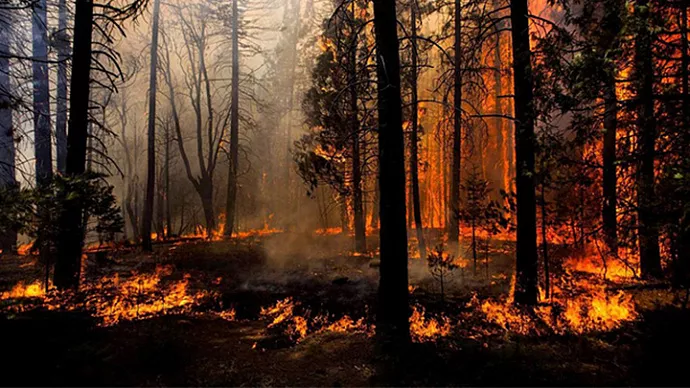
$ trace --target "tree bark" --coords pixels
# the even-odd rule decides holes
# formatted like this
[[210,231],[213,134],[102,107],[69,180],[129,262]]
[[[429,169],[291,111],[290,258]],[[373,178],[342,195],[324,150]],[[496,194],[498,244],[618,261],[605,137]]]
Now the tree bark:
[[230,144],[229,169],[226,208],[225,228],[224,233],[226,237],[231,237],[234,230],[236,207],[239,139],[239,29],[238,0],[232,0],[232,80],[231,101],[230,126]]
[[405,180],[404,139],[402,125],[402,105],[400,87],[400,63],[395,0],[374,0],[374,26],[376,38],[379,130],[380,232],[380,257],[381,261],[376,330],[382,345],[402,346],[410,341],[409,324],[407,237],[405,207]]
[[459,235],[460,231],[459,218],[460,205],[461,177],[462,137],[462,73],[461,69],[462,51],[462,29],[461,0],[454,0],[454,100],[454,113],[452,162],[451,171],[451,184],[449,205],[449,225],[448,232],[449,236],[448,243],[453,251],[459,250]]
[[361,253],[366,251],[366,230],[363,206],[362,179],[361,153],[360,151],[358,103],[357,78],[357,51],[358,47],[357,36],[357,28],[355,10],[355,3],[353,0],[352,5],[351,21],[352,25],[350,48],[349,53],[349,75],[348,79],[350,96],[350,113],[352,148],[352,170],[353,180],[352,184],[353,194],[353,202],[355,245],[355,251]]
[[[603,194],[604,198],[602,210],[602,219],[605,242],[610,252],[617,253],[617,193],[616,142],[618,107],[618,102],[616,92],[616,64],[611,60],[607,63],[604,84],[604,126],[603,157]],[[612,5],[607,3],[602,27],[605,32],[600,46],[602,58],[610,50],[614,48],[621,29],[618,0],[614,0]]]
[[655,216],[654,204],[655,200],[655,175],[654,168],[657,131],[654,104],[654,68],[652,56],[652,37],[649,24],[649,0],[636,0],[635,12],[641,27],[635,38],[635,71],[637,75],[637,93],[638,113],[637,124],[638,128],[637,145],[639,161],[636,179],[638,207],[638,231],[641,277],[646,278],[658,278],[662,276],[659,242],[659,231]]
[[36,165],[36,183],[39,188],[46,188],[52,180],[52,160],[50,106],[50,91],[48,65],[47,10],[46,0],[39,0],[34,5],[32,15],[33,57],[32,65],[33,71],[33,94],[34,124],[35,136],[34,141]]
[[426,249],[421,212],[419,185],[419,147],[418,124],[418,57],[417,34],[417,5],[416,0],[411,1],[410,16],[411,14],[411,36],[412,54],[411,56],[412,72],[410,85],[412,97],[411,116],[411,124],[412,128],[411,137],[411,149],[410,166],[412,193],[412,199],[415,227],[419,250],[421,259],[426,260]]
[[59,0],[58,9],[57,56],[58,54],[57,85],[56,130],[56,136],[57,170],[64,175],[66,171],[67,145],[67,111],[68,89],[68,76],[67,72],[70,53],[70,42],[68,28],[68,12],[66,0]]
[[147,172],[146,199],[145,199],[141,230],[142,238],[142,247],[144,251],[152,251],[151,228],[153,213],[155,185],[155,137],[156,115],[157,76],[158,60],[158,40],[159,30],[160,0],[155,0],[153,13],[150,68],[149,102],[148,123],[148,149]]
[[[92,0],[77,0],[75,10],[73,66],[71,85],[70,107],[66,175],[72,178],[76,178],[84,174],[86,165],[88,120],[90,85],[90,74],[92,46],[93,4]],[[65,193],[64,207],[60,215],[60,237],[57,243],[57,259],[54,272],[54,285],[59,289],[76,289],[79,284],[81,257],[84,237],[83,212],[83,205],[79,199],[70,199],[69,194]]]
[[515,303],[527,305],[536,305],[538,297],[538,268],[536,210],[535,175],[535,141],[533,99],[533,80],[531,62],[531,52],[529,39],[528,12],[527,0],[512,0],[511,7],[511,26],[513,53],[514,93],[516,128],[515,138],[517,207],[516,283],[514,298]]
[[[9,61],[11,33],[9,28],[9,20],[8,23],[0,23],[0,188],[10,190],[16,187],[15,158],[16,154],[13,123],[12,92],[10,77],[10,66]],[[4,253],[12,252],[16,249],[17,235],[16,231],[9,230],[4,235],[0,236],[0,249]],[[12,11],[6,11],[2,13],[8,13]]]

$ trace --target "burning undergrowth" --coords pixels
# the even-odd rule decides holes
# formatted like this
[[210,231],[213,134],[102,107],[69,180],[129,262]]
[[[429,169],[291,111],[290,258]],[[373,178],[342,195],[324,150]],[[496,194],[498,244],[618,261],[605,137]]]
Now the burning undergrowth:
[[[354,318],[346,314],[336,317],[326,313],[314,313],[308,308],[288,297],[278,301],[273,305],[262,309],[261,314],[262,318],[268,321],[267,330],[279,338],[292,343],[297,343],[306,338],[308,334],[329,332],[344,333],[362,333],[368,336],[373,336],[375,327],[370,316]],[[451,333],[451,319],[442,315],[436,318],[426,312],[423,306],[413,305],[410,320],[410,330],[413,341],[418,343],[434,341],[447,336]],[[256,345],[266,346],[266,342]],[[274,336],[273,341],[277,340]]]
[[18,283],[8,292],[2,294],[2,308],[7,313],[14,314],[37,308],[60,311],[87,311],[103,326],[110,326],[123,321],[138,320],[171,313],[189,313],[195,307],[215,296],[211,292],[205,291],[194,291],[189,288],[190,275],[184,274],[181,280],[161,281],[173,273],[173,266],[157,266],[155,272],[151,273],[132,272],[126,277],[117,273],[99,278],[95,281],[86,283],[76,292],[68,291],[60,292],[52,290],[46,293],[44,285],[39,281],[30,284]]

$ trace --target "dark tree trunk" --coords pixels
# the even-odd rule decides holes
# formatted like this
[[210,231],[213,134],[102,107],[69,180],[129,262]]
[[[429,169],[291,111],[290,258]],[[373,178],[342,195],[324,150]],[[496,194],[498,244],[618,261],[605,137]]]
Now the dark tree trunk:
[[409,327],[408,274],[406,217],[404,139],[402,127],[402,107],[400,87],[400,63],[395,0],[375,0],[374,5],[374,26],[376,38],[379,129],[380,233],[380,272],[379,295],[377,314],[377,333],[383,345],[402,346],[410,341]]
[[171,214],[170,191],[170,144],[171,140],[170,131],[170,126],[166,124],[165,131],[165,156],[164,179],[164,187],[165,209],[165,238],[168,239],[171,237],[172,231],[172,218]]
[[238,0],[232,0],[232,78],[230,130],[230,144],[229,167],[227,194],[226,211],[225,228],[224,232],[226,237],[231,237],[233,232],[235,221],[237,190],[238,157],[239,143],[239,31]]
[[[690,80],[688,67],[690,63],[688,56],[689,45],[687,36],[688,32],[687,18],[688,20],[687,4],[681,4],[681,51],[682,103],[682,131],[687,142],[690,138]],[[679,225],[678,247],[675,267],[673,273],[673,282],[676,287],[690,287],[690,215],[686,212],[680,216]],[[686,160],[686,168],[690,167],[690,161]]]
[[511,28],[513,47],[514,98],[515,108],[516,130],[515,136],[517,211],[516,283],[514,301],[519,304],[530,305],[536,305],[538,297],[538,268],[536,211],[535,174],[535,139],[533,103],[533,80],[531,62],[531,51],[529,43],[528,11],[527,0],[513,0],[511,4]]
[[349,73],[350,111],[352,148],[353,202],[355,245],[355,251],[360,253],[366,251],[366,230],[363,206],[361,158],[360,150],[359,127],[358,102],[357,79],[357,25],[353,22],[356,18],[355,11],[355,4],[353,1],[352,6],[352,28],[351,37],[352,41],[350,45],[349,56]]
[[208,176],[204,176],[199,180],[199,184],[197,189],[201,199],[207,230],[207,238],[211,239],[216,228],[216,222],[215,213],[213,205],[213,180]]
[[67,146],[67,110],[68,88],[68,76],[67,72],[70,53],[70,42],[68,28],[68,12],[66,0],[59,0],[58,9],[58,30],[56,43],[57,47],[58,62],[57,77],[57,93],[56,136],[57,169],[60,173],[64,174],[66,170]]
[[657,134],[654,104],[654,68],[652,54],[652,42],[653,38],[649,27],[649,0],[637,0],[635,12],[641,27],[635,38],[635,71],[637,78],[638,127],[637,146],[639,161],[636,180],[638,207],[638,231],[641,277],[646,278],[658,278],[662,276],[659,242],[659,231],[655,216],[654,204],[655,200],[655,175],[654,168],[656,139]]
[[[14,140],[12,98],[11,100],[12,92],[10,78],[10,70],[9,61],[11,33],[7,21],[3,21],[0,25],[0,188],[7,190],[16,187],[15,168],[15,162],[16,152]],[[0,250],[5,253],[11,252],[16,249],[17,235],[16,231],[10,230],[0,236]],[[4,11],[7,13],[12,11]]]
[[34,4],[32,22],[33,50],[33,99],[35,139],[34,140],[36,165],[36,183],[40,189],[48,186],[52,178],[51,124],[50,115],[50,91],[48,67],[47,10],[46,0],[39,0]]
[[[72,70],[67,160],[66,169],[66,176],[76,178],[84,174],[86,165],[88,121],[92,43],[93,4],[92,0],[77,0],[75,10],[73,66]],[[59,289],[76,289],[79,284],[81,258],[84,236],[83,214],[84,210],[81,201],[77,199],[70,199],[68,193],[64,193],[64,207],[60,215],[60,237],[57,243],[57,259],[54,272],[54,285]]]
[[145,199],[141,230],[142,238],[142,248],[146,251],[152,251],[151,232],[151,223],[152,225],[155,185],[155,137],[156,115],[157,76],[158,58],[158,47],[160,0],[155,0],[153,13],[150,68],[149,102],[148,123],[148,150],[147,173],[146,198]]
[[416,1],[412,1],[410,10],[411,20],[411,35],[412,53],[411,58],[412,72],[410,85],[412,94],[411,119],[412,130],[411,135],[411,147],[410,168],[411,178],[412,200],[416,234],[418,241],[418,247],[421,259],[426,259],[426,248],[421,213],[419,185],[419,150],[418,127],[418,57],[417,34],[417,5]]
[[[614,62],[608,62],[604,84],[604,130],[603,153],[603,196],[602,219],[605,241],[610,252],[616,253],[617,249],[617,202],[616,155],[616,142],[618,106],[616,91],[616,66]],[[614,47],[621,29],[618,1],[614,0],[614,4],[606,4],[605,16],[603,21],[604,37],[600,45],[603,55]]]
[[459,237],[460,229],[459,220],[461,181],[462,134],[462,72],[461,68],[462,52],[462,29],[461,0],[455,0],[454,5],[454,61],[454,113],[452,162],[451,171],[451,184],[449,205],[449,226],[448,231],[449,237],[448,241],[453,251],[457,251],[459,247]]

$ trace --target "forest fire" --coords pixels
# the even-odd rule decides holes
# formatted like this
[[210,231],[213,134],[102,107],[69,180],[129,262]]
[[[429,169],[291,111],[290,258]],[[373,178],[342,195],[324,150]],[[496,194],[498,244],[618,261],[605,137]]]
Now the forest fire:
[[0,333],[14,357],[3,365],[6,384],[21,386],[533,386],[690,386],[683,357],[690,345],[690,23],[687,0],[451,0],[242,0],[15,0],[0,9]]

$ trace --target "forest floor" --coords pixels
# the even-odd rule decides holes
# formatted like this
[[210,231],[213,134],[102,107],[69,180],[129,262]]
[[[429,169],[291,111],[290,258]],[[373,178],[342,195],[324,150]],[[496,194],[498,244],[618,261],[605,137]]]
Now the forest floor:
[[[509,292],[512,243],[506,242],[494,248],[486,267],[480,267],[475,276],[471,265],[454,273],[441,300],[438,281],[429,276],[424,261],[410,260],[411,303],[427,312],[427,319],[447,317],[452,323],[450,330],[429,340],[419,339],[391,370],[376,354],[371,327],[373,323],[371,307],[375,305],[378,269],[372,257],[351,254],[348,236],[311,236],[283,233],[230,241],[159,244],[152,255],[121,248],[96,264],[91,254],[85,281],[101,285],[88,288],[84,293],[104,293],[105,286],[96,279],[113,276],[119,283],[137,274],[156,274],[155,287],[184,284],[184,295],[204,295],[193,301],[170,294],[137,292],[135,311],[113,317],[111,309],[133,307],[110,304],[109,310],[97,306],[100,315],[93,313],[94,306],[86,294],[61,304],[43,295],[24,297],[10,292],[19,283],[41,279],[41,266],[32,255],[5,259],[0,262],[0,291],[6,291],[0,302],[0,342],[8,356],[3,362],[2,385],[43,386],[265,386],[476,385],[509,386],[576,385],[580,386],[689,385],[690,310],[673,304],[649,303],[643,293],[669,298],[672,292],[663,287],[648,288],[627,284],[637,298],[638,316],[611,330],[580,333],[519,333],[501,328],[469,312],[474,298],[501,297]],[[180,306],[147,315],[148,298],[174,299]],[[346,316],[353,319],[341,330],[327,329]],[[137,278],[139,290],[148,290],[145,279]],[[279,300],[290,306],[278,310]]]

